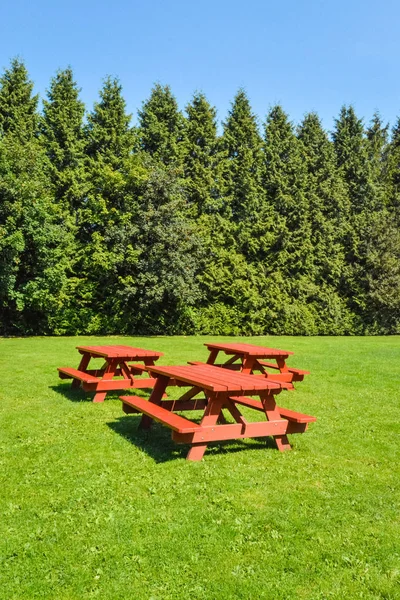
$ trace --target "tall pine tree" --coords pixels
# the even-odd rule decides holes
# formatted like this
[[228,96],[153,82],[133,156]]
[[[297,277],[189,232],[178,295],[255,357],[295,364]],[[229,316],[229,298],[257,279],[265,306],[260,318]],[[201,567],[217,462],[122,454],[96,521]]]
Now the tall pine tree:
[[37,138],[38,115],[36,111],[37,97],[32,95],[33,84],[29,81],[25,66],[15,59],[0,80],[0,117],[2,134],[0,138],[0,312],[1,330],[6,334],[64,333],[63,308],[68,299],[69,289],[68,280],[73,252],[73,228],[68,218],[53,201],[48,173],[48,160]]
[[257,120],[251,109],[249,100],[244,90],[240,89],[236,95],[224,126],[221,142],[221,146],[226,158],[224,178],[224,193],[232,220],[237,223],[244,219],[257,220],[258,216],[263,204],[263,190],[261,182],[263,167],[262,140],[258,130]]
[[215,213],[221,208],[221,193],[220,189],[221,169],[222,164],[217,132],[216,111],[208,102],[204,94],[197,93],[193,97],[192,102],[186,106],[187,117],[185,127],[183,158],[185,185],[187,191],[189,203],[195,216],[205,213]]
[[183,148],[182,144],[184,133],[184,118],[178,107],[177,101],[173,95],[169,86],[162,86],[158,84],[153,88],[149,99],[143,103],[142,109],[139,112],[139,126],[140,148],[156,160],[161,162],[166,165],[172,164],[177,165],[181,164]]
[[289,333],[297,331],[308,333],[315,333],[315,319],[307,301],[315,277],[311,236],[312,232],[309,217],[309,203],[305,192],[306,176],[306,169],[302,155],[302,147],[294,132],[293,126],[281,106],[277,105],[271,109],[267,116],[265,127],[265,142],[264,146],[265,164],[264,185],[268,200],[273,206],[280,220],[280,227],[274,248],[269,257],[269,261],[274,270],[274,276],[280,291],[276,309],[280,328]]
[[306,170],[306,177],[304,191],[308,201],[308,215],[311,228],[311,239],[313,250],[313,258],[315,290],[311,301],[315,306],[319,333],[328,334],[342,334],[351,331],[352,325],[351,313],[339,295],[338,291],[343,274],[345,260],[343,242],[347,234],[349,206],[346,186],[338,172],[333,144],[328,138],[316,113],[311,113],[306,116],[298,129],[298,137],[302,146],[301,152]]
[[51,82],[50,87],[47,93],[48,99],[43,101],[43,115],[41,121],[41,138],[49,160],[50,168],[50,175],[54,188],[55,199],[60,202],[64,202],[67,209],[74,211],[80,208],[86,192],[84,161],[84,153],[85,141],[83,133],[83,120],[85,109],[83,102],[79,98],[79,90],[73,76],[71,67],[58,72]]
[[37,133],[38,123],[38,115],[37,111],[38,95],[32,95],[33,88],[33,84],[29,79],[28,73],[24,63],[17,59],[13,59],[10,66],[0,78],[0,135],[12,134],[22,142],[31,140],[33,136]]

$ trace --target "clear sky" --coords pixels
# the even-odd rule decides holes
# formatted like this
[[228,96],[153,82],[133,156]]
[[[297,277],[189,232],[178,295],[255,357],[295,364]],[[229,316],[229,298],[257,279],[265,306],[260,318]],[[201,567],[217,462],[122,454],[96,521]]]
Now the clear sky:
[[383,119],[393,124],[400,111],[400,37],[399,33],[400,7],[398,0],[274,0],[185,0],[115,0],[106,2],[102,0],[2,0],[0,4],[0,70],[4,70],[15,55],[24,60],[38,93],[43,99],[51,78],[57,70],[70,65],[82,90],[81,97],[90,111],[106,74],[120,77],[128,109],[135,123],[138,108],[149,95],[154,83],[169,84],[182,109],[189,102],[194,91],[203,91],[218,111],[219,121],[225,118],[238,87],[246,88],[254,111],[262,122],[270,106],[279,102],[295,123],[299,122],[307,111],[317,111],[327,129],[331,130],[342,104],[353,104],[358,115],[368,123],[374,111],[379,110]]

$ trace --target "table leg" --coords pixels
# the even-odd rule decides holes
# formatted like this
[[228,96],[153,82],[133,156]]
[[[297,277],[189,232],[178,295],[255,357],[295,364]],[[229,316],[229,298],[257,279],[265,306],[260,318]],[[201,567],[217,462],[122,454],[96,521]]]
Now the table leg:
[[[82,356],[78,369],[80,371],[86,372],[88,366],[90,361],[91,357],[90,353],[84,353]],[[81,381],[77,379],[73,379],[72,384],[72,388],[79,388],[81,384]]]
[[[150,397],[148,401],[153,403],[157,405],[161,405],[162,398],[169,382],[170,378],[166,376],[158,376]],[[150,416],[143,414],[139,425],[139,429],[150,429],[153,422],[153,420]]]
[[[225,398],[217,394],[210,394],[209,396],[207,393],[208,399],[208,403],[205,410],[204,415],[201,421],[201,425],[211,426],[216,424],[224,403]],[[207,447],[207,443],[199,443],[192,446],[187,455],[187,460],[196,461],[201,461]]]
[[252,374],[253,369],[256,361],[256,358],[251,356],[245,356],[243,360],[241,372],[245,374]]
[[[275,401],[273,394],[260,394],[261,401],[263,405],[266,416],[268,420],[273,421],[280,420],[281,416],[278,408]],[[279,451],[289,450],[291,447],[287,435],[277,435],[273,436],[277,447]]]
[[277,367],[278,366],[281,373],[289,372],[286,363],[285,359],[280,357],[277,357],[276,359],[277,363]]
[[208,358],[207,363],[212,365],[214,364],[219,352],[220,351],[216,349],[212,349]]
[[[112,380],[115,375],[115,373],[119,364],[119,359],[112,359],[108,361],[101,380]],[[103,402],[106,396],[107,392],[97,392],[94,397],[93,400],[94,403],[98,403]]]

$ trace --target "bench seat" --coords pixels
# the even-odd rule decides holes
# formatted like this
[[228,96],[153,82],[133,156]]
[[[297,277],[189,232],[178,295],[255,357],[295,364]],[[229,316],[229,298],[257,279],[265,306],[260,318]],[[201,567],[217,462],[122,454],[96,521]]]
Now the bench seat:
[[[277,410],[279,411],[281,417],[289,421],[302,424],[305,423],[315,422],[317,420],[316,417],[297,412],[277,406]],[[264,408],[261,402],[252,398],[239,396],[230,396],[230,400],[236,403],[264,412]]]
[[60,379],[75,379],[81,381],[85,383],[98,383],[100,379],[90,374],[73,368],[67,367],[58,367],[59,375]]
[[[309,371],[293,368],[288,368],[288,372],[299,375],[309,375],[310,373]],[[268,367],[274,369],[279,369],[278,365],[275,363],[270,362],[262,360],[258,360],[259,363],[263,366]]]
[[159,422],[166,425],[178,433],[193,433],[202,429],[201,425],[199,425],[164,408],[143,398],[135,396],[123,396],[119,398],[123,404],[123,409],[125,413],[133,412],[129,409],[133,408]]

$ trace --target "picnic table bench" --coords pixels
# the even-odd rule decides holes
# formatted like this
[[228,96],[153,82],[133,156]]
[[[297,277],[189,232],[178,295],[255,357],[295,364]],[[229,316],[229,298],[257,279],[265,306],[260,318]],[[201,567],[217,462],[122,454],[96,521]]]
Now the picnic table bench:
[[[208,342],[204,344],[210,352],[207,362],[207,364],[216,365],[216,360],[220,352],[230,356],[225,362],[219,364],[218,366],[247,373],[261,372],[267,378],[277,381],[283,381],[290,383],[303,380],[305,375],[309,374],[309,371],[288,367],[286,363],[287,358],[295,353],[290,351],[267,347],[263,347],[245,343],[212,343]],[[270,373],[267,368],[280,371],[278,373]],[[266,361],[263,359],[274,359],[275,362]]]
[[[85,391],[95,391],[93,402],[103,402],[108,391],[132,388],[152,388],[155,382],[154,378],[148,377],[139,377],[143,374],[147,374],[147,368],[155,363],[163,354],[155,351],[121,345],[108,346],[78,346],[77,350],[83,356],[77,369],[69,367],[58,367],[59,377],[63,379],[72,379],[72,388],[79,388],[81,384]],[[88,369],[91,359],[103,359],[103,364],[100,368]],[[134,363],[130,361],[140,361]]]
[[[315,421],[314,417],[282,408],[276,405],[275,396],[280,393],[286,382],[280,382],[207,364],[191,364],[180,366],[149,366],[148,371],[156,381],[149,400],[135,396],[120,396],[125,414],[142,412],[140,425],[141,429],[150,429],[153,419],[172,429],[172,439],[178,443],[187,443],[191,445],[186,459],[195,461],[201,460],[209,442],[258,437],[273,436],[279,451],[290,449],[290,445],[287,435],[293,433],[302,433],[307,430],[308,423]],[[256,422],[247,421],[237,406],[243,405],[263,413],[265,420]],[[170,386],[190,387],[188,391],[177,400],[164,400],[166,388]],[[187,410],[203,410],[200,424],[174,413]],[[234,423],[226,423],[222,410],[227,410],[233,418]],[[204,394],[204,398],[195,398],[199,394]]]

